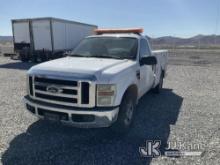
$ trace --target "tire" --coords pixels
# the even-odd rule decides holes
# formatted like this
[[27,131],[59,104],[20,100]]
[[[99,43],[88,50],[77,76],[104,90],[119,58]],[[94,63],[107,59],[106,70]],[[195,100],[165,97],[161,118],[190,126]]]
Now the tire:
[[37,57],[38,59],[37,54],[33,54],[31,60],[33,63],[37,63],[38,62]]
[[47,55],[46,53],[42,54],[41,53],[40,58],[41,62],[44,62],[48,60]]
[[28,48],[23,48],[21,52],[20,53],[20,58],[22,62],[28,62],[30,58],[29,52],[30,53]]
[[28,62],[29,60],[24,54],[20,54],[20,58],[22,62]]
[[119,112],[117,120],[111,127],[112,131],[118,134],[123,134],[127,133],[132,123],[135,110],[136,105],[136,101],[134,97],[131,93],[126,93],[123,98],[121,104],[119,108]]
[[162,88],[163,88],[163,75],[161,72],[159,84],[153,89],[153,92],[157,94],[159,94],[160,93]]

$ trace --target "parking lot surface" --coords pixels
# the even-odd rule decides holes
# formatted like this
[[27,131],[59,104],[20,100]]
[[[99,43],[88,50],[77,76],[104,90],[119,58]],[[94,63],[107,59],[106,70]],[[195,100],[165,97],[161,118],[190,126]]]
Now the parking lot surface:
[[[26,71],[34,64],[28,63],[23,63],[6,57],[0,56],[0,158],[0,162],[7,165],[32,164],[93,164],[133,164],[184,164],[188,165],[193,164],[205,164],[216,165],[220,163],[220,66],[209,63],[199,63],[196,65],[192,65],[185,60],[176,62],[176,56],[171,62],[168,69],[168,74],[166,78],[163,91],[158,95],[154,94],[150,92],[143,97],[139,103],[131,130],[126,136],[118,136],[113,134],[107,129],[79,129],[45,121],[39,120],[27,112],[23,106],[22,98],[26,93]],[[161,140],[160,150],[162,155],[156,158],[140,156],[139,147],[145,147],[147,140]],[[172,146],[171,150],[176,151],[197,151],[203,153],[199,156],[190,156],[170,157],[164,155],[164,151],[167,151],[168,144],[184,144],[180,145]]]

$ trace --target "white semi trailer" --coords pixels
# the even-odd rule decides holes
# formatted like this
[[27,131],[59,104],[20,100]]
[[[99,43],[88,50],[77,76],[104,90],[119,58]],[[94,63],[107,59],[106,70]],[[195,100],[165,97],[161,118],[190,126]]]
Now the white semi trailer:
[[73,49],[81,40],[87,36],[92,35],[97,27],[96,25],[92,25],[78,22],[48,17],[43,18],[21,19],[16,19],[12,20],[12,26],[14,46],[14,51],[19,54],[22,61],[27,61],[31,60],[35,62],[39,60],[41,61],[45,61],[49,59],[53,59],[55,58],[62,57],[63,52]]

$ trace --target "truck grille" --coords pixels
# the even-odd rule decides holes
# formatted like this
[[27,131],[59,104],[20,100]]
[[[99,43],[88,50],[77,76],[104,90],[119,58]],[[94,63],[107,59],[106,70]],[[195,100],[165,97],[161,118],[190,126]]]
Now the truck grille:
[[[33,84],[33,88],[34,89],[30,88],[30,93],[32,92],[34,97],[39,100],[51,103],[60,105],[75,106],[81,104],[89,104],[89,85],[91,85],[87,82],[80,82],[72,80],[66,80],[50,78],[37,77],[33,77],[31,82],[29,79],[29,83],[34,83]],[[30,87],[32,86],[29,84]]]

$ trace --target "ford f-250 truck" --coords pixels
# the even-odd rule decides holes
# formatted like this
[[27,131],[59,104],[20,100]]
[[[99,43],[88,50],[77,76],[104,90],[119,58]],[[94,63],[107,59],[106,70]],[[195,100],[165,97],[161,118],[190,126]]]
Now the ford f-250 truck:
[[59,121],[65,123],[78,127],[109,127],[118,132],[123,133],[127,131],[132,122],[133,117],[138,100],[147,92],[152,89],[158,94],[162,87],[164,78],[166,74],[167,59],[168,51],[151,51],[148,41],[145,37],[141,35],[143,29],[97,29],[96,34],[85,38],[73,51],[69,52],[67,57],[50,61],[33,66],[28,72],[27,77],[27,87],[28,95],[24,97],[24,102],[28,111],[40,118]]

